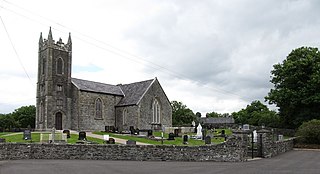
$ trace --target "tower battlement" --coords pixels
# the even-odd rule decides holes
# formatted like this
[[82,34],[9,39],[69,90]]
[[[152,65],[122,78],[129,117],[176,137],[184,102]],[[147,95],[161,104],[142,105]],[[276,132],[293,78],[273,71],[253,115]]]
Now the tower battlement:
[[42,38],[42,33],[40,33],[39,46],[39,50],[42,50],[48,47],[52,47],[51,48],[60,50],[65,51],[70,51],[72,50],[72,46],[71,35],[69,32],[69,37],[67,43],[63,43],[62,39],[60,37],[59,40],[57,42],[54,40],[53,39],[51,30],[51,26],[50,28],[47,40]]

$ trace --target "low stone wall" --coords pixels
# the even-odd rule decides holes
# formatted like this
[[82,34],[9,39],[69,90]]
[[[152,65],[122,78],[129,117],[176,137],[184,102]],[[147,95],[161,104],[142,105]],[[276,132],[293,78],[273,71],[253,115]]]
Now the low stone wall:
[[273,157],[285,152],[292,150],[294,145],[294,138],[289,139],[280,141],[276,141],[270,144],[272,146],[268,147],[265,147],[269,149],[269,155],[265,157]]
[[238,162],[245,161],[246,153],[246,149],[240,137],[232,137],[226,142],[221,144],[198,146],[178,146],[156,145],[141,146],[139,145],[102,145],[88,144],[90,145],[78,144],[73,145],[67,144],[29,144],[7,143],[0,143],[0,160],[38,159],[70,159],[93,160],[125,160],[148,161],[219,161]]
[[[262,142],[262,144],[258,143],[258,151],[259,152],[263,153],[258,155],[265,158],[270,158],[278,155],[279,154],[292,150],[294,145],[294,138],[292,138],[285,140],[278,141],[274,141],[273,137],[270,131],[268,130],[259,130],[258,132],[257,130],[258,136],[258,142]],[[261,147],[261,150],[259,150],[260,149]],[[262,141],[261,139],[262,137]]]

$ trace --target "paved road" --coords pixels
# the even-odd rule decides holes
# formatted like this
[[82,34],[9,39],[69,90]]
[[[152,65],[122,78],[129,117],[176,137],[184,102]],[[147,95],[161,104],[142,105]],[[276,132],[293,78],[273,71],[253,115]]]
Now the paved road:
[[0,161],[0,174],[74,174],[72,173],[81,174],[93,174],[97,173],[102,174],[106,173],[115,174],[124,174],[128,173],[133,174],[154,174],[163,173],[167,174],[171,173],[178,174],[191,174],[234,173],[238,174],[265,173],[279,173],[316,174],[320,173],[320,151],[308,151],[294,150],[270,159],[263,159],[240,163],[218,162],[152,162],[130,161],[106,161],[62,160],[28,160],[6,161]]

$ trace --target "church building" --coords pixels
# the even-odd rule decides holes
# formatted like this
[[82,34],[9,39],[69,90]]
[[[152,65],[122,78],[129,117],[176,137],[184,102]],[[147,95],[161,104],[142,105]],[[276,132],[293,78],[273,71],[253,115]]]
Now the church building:
[[172,126],[172,109],[169,101],[157,78],[128,84],[117,85],[113,85],[90,81],[71,77],[72,59],[72,43],[70,33],[67,43],[63,43],[61,39],[56,42],[53,40],[51,27],[47,39],[43,39],[40,33],[38,56],[38,74],[36,100],[36,129],[41,130],[48,130],[54,127],[58,130],[69,129],[82,131],[103,130],[107,127],[112,127],[116,128],[120,131],[126,131],[132,128],[137,129],[147,129],[158,130],[165,126]]

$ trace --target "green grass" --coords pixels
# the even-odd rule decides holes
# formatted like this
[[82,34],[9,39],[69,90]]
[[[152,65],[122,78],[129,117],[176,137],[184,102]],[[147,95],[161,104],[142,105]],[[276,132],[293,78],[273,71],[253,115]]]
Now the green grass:
[[[23,138],[23,134],[22,132],[17,134],[12,135],[4,136],[11,133],[0,134],[0,138],[5,138],[6,140],[6,142],[25,143],[39,143],[40,141],[40,134],[42,133],[31,133],[31,136],[32,140],[24,140]],[[78,140],[78,135],[76,134],[71,134],[71,137],[67,140],[68,142],[68,144],[75,144]],[[93,142],[100,144],[103,144],[104,142],[103,140],[95,138],[89,137],[87,137],[87,140]],[[46,134],[50,134],[48,133],[43,133]]]
[[13,132],[0,132],[0,137],[3,135],[9,134]]
[[[162,145],[161,140],[152,140],[147,138],[141,137],[133,136],[126,134],[118,134],[102,132],[92,132],[95,134],[102,135],[107,134],[111,136],[111,137],[124,139],[127,140],[133,140],[138,142],[156,145]],[[163,144],[166,145],[186,145],[184,144],[183,143],[183,138],[179,137],[175,137],[175,140],[165,140],[168,138],[168,134],[164,133],[164,139]],[[188,145],[191,146],[196,146],[203,145],[205,144],[203,140],[188,139]],[[216,144],[221,143],[224,141],[224,138],[218,137],[217,138],[213,138],[210,140],[212,140],[211,142]],[[161,137],[161,132],[153,132],[153,135],[156,137]]]

